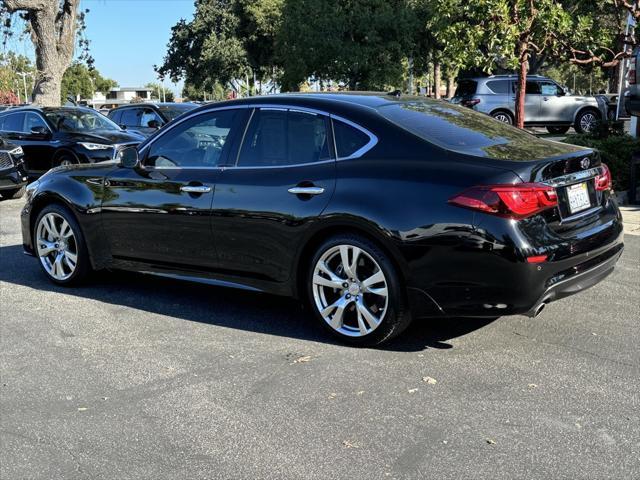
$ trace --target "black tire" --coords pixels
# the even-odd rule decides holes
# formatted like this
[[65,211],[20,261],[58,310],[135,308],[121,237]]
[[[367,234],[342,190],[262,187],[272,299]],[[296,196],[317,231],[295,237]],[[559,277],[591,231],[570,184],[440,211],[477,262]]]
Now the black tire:
[[514,118],[512,114],[510,112],[502,110],[497,110],[499,111],[492,112],[491,115],[493,118],[509,125],[514,125]]
[[599,122],[601,119],[601,115],[597,110],[591,109],[585,109],[580,112],[577,116],[575,121],[574,128],[577,133],[587,133],[593,131],[596,127],[596,123],[592,123],[592,125],[590,128],[586,128],[585,122],[585,118],[590,115],[594,118],[595,122]]
[[[65,286],[78,285],[84,282],[88,277],[92,270],[90,260],[83,233],[73,213],[65,206],[58,204],[50,204],[43,208],[40,212],[35,222],[32,234],[34,245],[34,249],[38,258],[38,262],[48,279],[54,283]],[[57,279],[48,272],[38,254],[38,238],[37,233],[38,227],[43,217],[51,213],[55,214],[63,218],[69,225],[73,233],[74,241],[76,249],[77,259],[75,269],[68,278],[62,279]]]
[[[308,304],[321,326],[330,334],[344,343],[356,346],[372,346],[379,345],[395,337],[405,330],[411,322],[412,318],[406,297],[406,291],[397,270],[387,255],[378,245],[364,237],[356,234],[336,235],[328,239],[318,247],[310,262],[306,279],[306,288]],[[365,252],[377,263],[385,278],[388,294],[388,301],[386,310],[376,328],[368,334],[356,337],[345,335],[332,328],[322,316],[314,298],[314,287],[313,278],[316,265],[325,253],[340,245],[355,246]],[[361,298],[365,298],[364,292]],[[352,309],[355,311],[355,304]]]
[[570,126],[547,126],[546,128],[549,133],[554,134],[563,134],[567,133],[570,128]]
[[0,194],[1,195],[3,199],[18,199],[23,197],[25,193],[26,189],[26,187],[24,186],[16,189],[10,189],[1,191]]
[[77,157],[73,154],[69,152],[62,152],[57,154],[53,162],[52,168],[58,167],[62,165],[66,162],[69,162],[69,164],[79,164]]

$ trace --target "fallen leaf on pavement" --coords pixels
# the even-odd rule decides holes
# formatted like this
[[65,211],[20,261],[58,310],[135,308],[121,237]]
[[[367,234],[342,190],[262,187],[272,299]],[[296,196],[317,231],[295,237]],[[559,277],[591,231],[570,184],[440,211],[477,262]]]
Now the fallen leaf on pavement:
[[437,380],[429,376],[426,376],[422,378],[423,382],[427,383],[428,384],[436,384],[437,382]]
[[414,389],[410,389],[409,388],[408,393],[414,393],[418,391],[418,388],[412,388]]
[[359,448],[359,446],[346,440],[345,439],[342,443],[345,448]]
[[294,364],[301,363],[309,362],[310,361],[312,357],[307,355],[308,356],[302,356],[298,358],[293,361]]
[[336,393],[331,393],[328,395],[328,399],[335,399],[337,395]]
[[78,407],[78,409],[77,410],[81,412],[81,411],[85,411],[89,409],[86,407]]
[[530,383],[529,385],[528,383],[528,388],[531,389],[533,389],[538,387],[538,385],[534,383]]
[[491,445],[495,445],[496,443],[493,439],[487,438],[486,441],[486,443]]

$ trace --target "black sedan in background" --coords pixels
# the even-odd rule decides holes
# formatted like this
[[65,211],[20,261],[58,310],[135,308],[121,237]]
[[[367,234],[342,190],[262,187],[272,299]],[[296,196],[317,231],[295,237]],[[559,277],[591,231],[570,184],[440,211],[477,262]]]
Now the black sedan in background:
[[24,166],[24,157],[22,147],[8,143],[0,139],[0,196],[4,199],[13,199],[22,197],[24,193],[28,178]]
[[22,147],[27,170],[31,176],[37,176],[56,166],[107,161],[113,161],[118,151],[123,147],[137,145],[145,138],[141,135],[134,132],[126,132],[103,115],[90,108],[74,107],[22,107],[0,112],[0,136],[10,142]]
[[109,111],[108,117],[117,124],[126,129],[135,131],[147,136],[152,134],[166,124],[183,114],[199,106],[193,103],[171,103],[141,103],[124,105],[116,108]]
[[27,202],[21,216],[24,250],[36,256],[45,274],[55,283],[66,285],[82,281],[90,271],[109,268],[139,271],[174,278],[293,296],[306,300],[320,324],[340,339],[356,345],[376,345],[400,333],[414,317],[493,317],[516,314],[537,315],[548,302],[573,294],[598,282],[611,272],[623,249],[621,216],[611,192],[611,176],[594,150],[543,140],[465,108],[431,100],[374,95],[306,94],[243,99],[204,106],[181,117],[138,147],[122,150],[117,164],[73,166],[52,171],[27,188]]

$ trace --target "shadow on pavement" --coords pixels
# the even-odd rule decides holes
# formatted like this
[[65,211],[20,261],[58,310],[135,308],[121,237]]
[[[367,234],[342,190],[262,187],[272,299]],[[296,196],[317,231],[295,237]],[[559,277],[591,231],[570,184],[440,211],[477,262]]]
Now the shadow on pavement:
[[[85,286],[71,288],[58,286],[48,281],[35,258],[24,255],[21,245],[0,246],[0,280],[8,284],[20,285],[43,291],[57,292],[148,312],[211,325],[313,341],[336,344],[315,322],[313,317],[298,301],[288,298],[228,288],[204,285],[127,272],[100,272]],[[418,319],[399,337],[380,348],[389,351],[420,351],[427,348],[446,349],[453,347],[446,341],[462,336],[487,325],[493,321],[488,319]]]

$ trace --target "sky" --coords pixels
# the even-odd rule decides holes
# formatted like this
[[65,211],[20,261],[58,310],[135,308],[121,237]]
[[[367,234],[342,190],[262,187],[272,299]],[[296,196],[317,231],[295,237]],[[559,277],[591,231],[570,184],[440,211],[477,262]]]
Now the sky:
[[[182,18],[192,20],[194,11],[194,0],[81,0],[81,8],[91,10],[86,18],[87,29],[86,36],[91,41],[90,52],[95,60],[95,66],[103,76],[116,80],[120,86],[136,87],[158,80],[152,66],[161,64],[166,51],[166,47],[171,35],[171,28]],[[168,79],[164,84],[179,96],[182,89],[182,84],[172,85]]]

